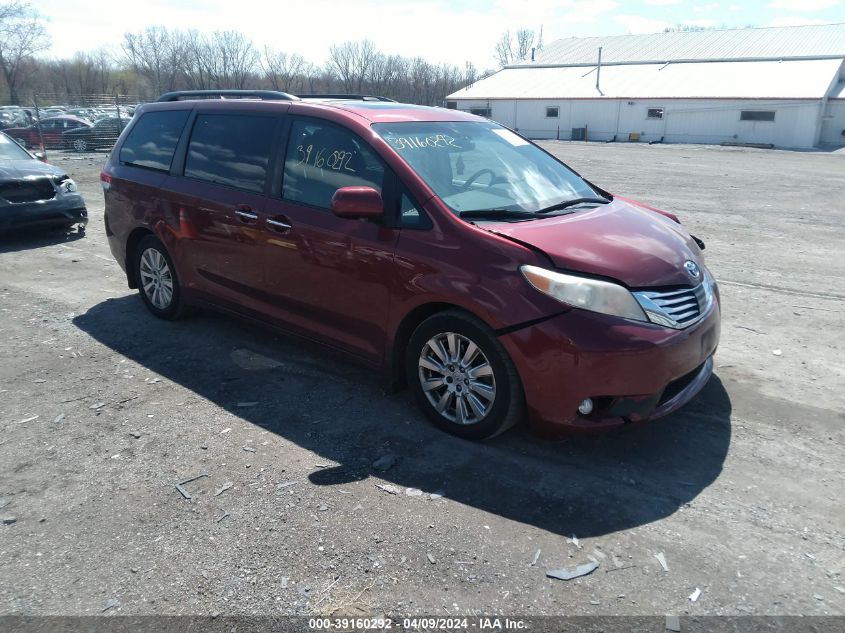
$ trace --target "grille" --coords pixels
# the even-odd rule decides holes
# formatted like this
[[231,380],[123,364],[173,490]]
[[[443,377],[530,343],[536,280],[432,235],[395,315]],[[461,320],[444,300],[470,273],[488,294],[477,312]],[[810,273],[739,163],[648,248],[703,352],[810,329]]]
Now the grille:
[[709,288],[709,280],[705,279],[694,288],[685,288],[662,291],[639,291],[634,294],[650,321],[665,326],[680,329],[688,327],[698,321],[709,307],[712,300],[712,293]]
[[51,180],[46,178],[37,178],[4,183],[0,184],[0,196],[12,203],[19,203],[32,202],[51,199],[55,197],[56,193],[55,188]]

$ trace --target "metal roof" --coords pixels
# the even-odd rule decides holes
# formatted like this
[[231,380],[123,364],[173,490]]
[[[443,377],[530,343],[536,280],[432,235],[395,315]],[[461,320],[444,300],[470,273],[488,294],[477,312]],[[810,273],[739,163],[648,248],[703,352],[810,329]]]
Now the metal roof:
[[822,99],[834,81],[843,61],[839,59],[817,60],[732,62],[704,62],[602,66],[600,78],[601,94],[596,89],[596,67],[574,67],[506,68],[474,84],[449,95],[448,99],[585,99],[608,98],[729,98]]
[[599,47],[602,47],[602,64],[696,60],[783,59],[836,57],[845,58],[845,23],[788,27],[777,27],[666,33],[559,39],[551,43],[535,55],[535,61],[523,62],[515,66],[562,65],[595,65]]

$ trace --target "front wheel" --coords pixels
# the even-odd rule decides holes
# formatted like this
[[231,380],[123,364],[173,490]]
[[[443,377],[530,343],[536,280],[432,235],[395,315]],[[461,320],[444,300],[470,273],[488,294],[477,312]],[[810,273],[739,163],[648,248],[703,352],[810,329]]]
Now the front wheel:
[[489,327],[473,316],[459,311],[448,311],[431,316],[418,326],[409,342],[406,355],[406,371],[411,388],[421,408],[437,427],[447,432],[467,439],[480,440],[495,436],[517,423],[523,414],[524,398],[520,380],[512,361]]
[[175,320],[183,316],[186,311],[182,301],[181,290],[174,266],[170,257],[161,241],[153,235],[148,235],[142,239],[135,250],[134,265],[134,271],[138,286],[140,295],[147,308],[157,317],[169,320]]
[[88,148],[88,142],[83,138],[73,140],[72,145],[74,150],[78,152],[85,152]]

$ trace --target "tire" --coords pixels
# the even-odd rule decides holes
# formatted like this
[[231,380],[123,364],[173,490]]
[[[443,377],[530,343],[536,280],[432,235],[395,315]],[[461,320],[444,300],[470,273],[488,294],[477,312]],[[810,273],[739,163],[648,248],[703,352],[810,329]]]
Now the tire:
[[161,241],[153,235],[148,235],[139,242],[133,254],[134,275],[137,281],[140,297],[149,311],[157,317],[167,320],[176,320],[186,315],[186,308],[182,300],[182,293],[177,274],[171,258]]
[[513,362],[490,328],[474,316],[457,310],[450,310],[430,316],[418,326],[410,338],[406,351],[405,366],[408,382],[420,407],[436,427],[448,433],[470,440],[480,440],[495,437],[521,420],[524,410],[524,398],[521,382]]
[[81,153],[87,151],[89,144],[87,140],[83,138],[79,138],[72,141],[72,146],[74,150]]

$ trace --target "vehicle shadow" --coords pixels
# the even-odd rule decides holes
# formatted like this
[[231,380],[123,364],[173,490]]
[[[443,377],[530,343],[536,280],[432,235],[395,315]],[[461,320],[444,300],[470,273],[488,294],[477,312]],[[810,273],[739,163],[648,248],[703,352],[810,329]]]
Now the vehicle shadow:
[[[714,376],[699,397],[680,412],[661,420],[600,435],[576,437],[553,443],[537,439],[521,427],[485,443],[471,443],[444,434],[427,423],[406,392],[385,396],[374,374],[312,345],[274,336],[266,331],[220,316],[205,313],[187,321],[166,324],[148,314],[137,297],[131,295],[102,302],[73,320],[76,326],[107,347],[254,425],[270,430],[338,465],[313,472],[309,478],[314,485],[338,485],[374,475],[398,485],[428,492],[442,491],[451,500],[561,535],[598,536],[646,524],[672,514],[710,485],[720,473],[731,439],[731,401],[720,379]],[[386,472],[373,473],[371,462],[389,450],[398,457],[398,463]],[[248,400],[258,405],[246,408],[236,406]]]
[[59,228],[61,229],[19,230],[8,230],[4,232],[0,229],[0,254],[15,252],[74,242],[85,237],[85,232],[80,232],[75,228],[71,229]]

